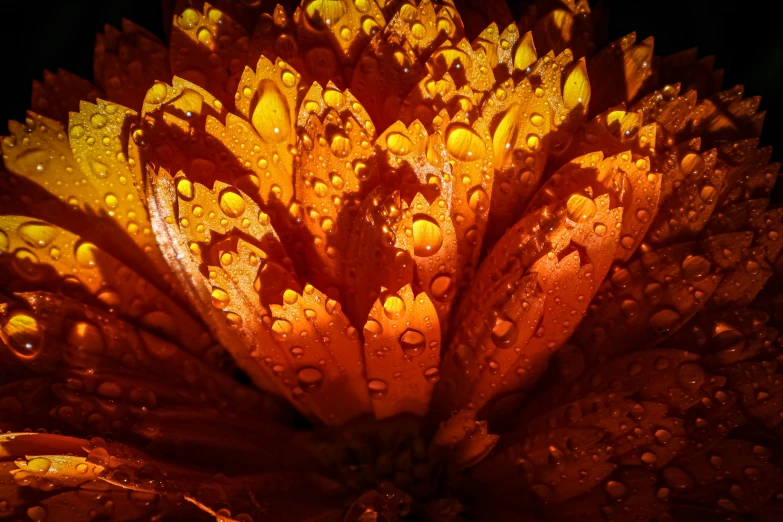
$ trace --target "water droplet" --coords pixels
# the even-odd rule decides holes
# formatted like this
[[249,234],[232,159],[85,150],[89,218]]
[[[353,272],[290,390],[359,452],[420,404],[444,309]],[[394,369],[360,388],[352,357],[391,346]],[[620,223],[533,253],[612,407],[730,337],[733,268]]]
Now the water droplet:
[[191,8],[186,8],[182,13],[177,19],[178,23],[182,29],[187,30],[194,28],[198,23],[200,19],[200,14],[195,9]]
[[627,487],[623,483],[611,480],[606,483],[605,490],[611,499],[617,499],[621,497],[627,493]]
[[400,338],[400,343],[405,354],[411,357],[415,357],[420,355],[424,352],[426,345],[426,340],[424,335],[417,330],[409,329],[404,332]]
[[368,382],[368,389],[371,399],[378,400],[383,399],[387,395],[388,391],[388,387],[385,381],[378,379],[374,379],[369,381]]
[[483,141],[470,126],[462,123],[451,123],[446,131],[446,151],[454,158],[463,161],[474,161],[482,159],[486,152],[486,147]]
[[369,319],[364,326],[364,330],[371,336],[376,337],[383,333],[383,328],[381,324],[373,319]]
[[404,156],[413,151],[413,144],[409,138],[403,134],[398,132],[390,132],[386,138],[386,145],[390,152],[398,156]]
[[394,320],[398,319],[404,316],[406,307],[403,299],[393,294],[387,294],[382,297],[382,305],[385,313],[388,318]]
[[711,185],[704,185],[700,192],[700,197],[705,203],[710,204],[715,198],[717,194],[717,191],[715,187]]
[[688,281],[693,282],[701,280],[709,274],[711,266],[711,264],[708,260],[701,256],[690,256],[684,260],[682,264],[682,271],[684,278]]
[[439,251],[443,243],[443,238],[441,229],[437,222],[429,216],[424,214],[418,214],[413,217],[412,228],[413,226],[414,254],[419,257],[426,257],[431,256]]
[[424,377],[427,382],[434,384],[438,382],[440,378],[439,371],[438,367],[429,367],[424,372]]
[[298,384],[305,393],[314,393],[320,390],[323,384],[324,379],[324,375],[319,369],[312,367],[306,367],[298,370],[297,375]]
[[654,335],[659,336],[667,335],[673,327],[677,324],[681,317],[679,313],[669,308],[660,310],[651,316],[648,325]]
[[197,38],[199,42],[207,46],[212,46],[214,42],[214,37],[210,31],[206,28],[202,28],[197,31]]
[[195,188],[193,184],[189,179],[185,178],[180,178],[178,181],[176,186],[178,195],[180,198],[186,201],[191,201],[195,196]]
[[220,208],[225,215],[232,218],[238,217],[244,213],[245,209],[245,202],[242,196],[232,189],[224,189],[219,196],[219,204]]
[[96,259],[96,255],[98,251],[97,247],[93,244],[88,242],[80,242],[75,249],[75,257],[78,264],[85,268],[91,268],[95,267],[97,261]]
[[341,19],[348,9],[345,0],[312,0],[306,3],[303,3],[302,7],[309,22],[317,28],[322,28],[334,25]]
[[516,323],[510,320],[497,318],[494,326],[491,331],[491,339],[497,348],[508,348],[516,343],[518,336],[518,331]]
[[40,505],[36,505],[27,509],[26,513],[29,518],[32,522],[43,522],[46,520],[47,514],[46,508]]
[[700,155],[693,153],[689,153],[682,159],[680,163],[680,167],[683,173],[687,175],[694,174],[698,173],[702,171],[704,166],[704,161]]
[[68,344],[79,351],[95,354],[99,354],[103,352],[104,348],[104,338],[99,328],[93,324],[81,321],[73,324],[68,332],[67,339]]
[[276,84],[270,79],[261,80],[258,90],[258,101],[252,115],[252,124],[260,136],[266,143],[275,144],[287,140],[291,130],[291,118],[289,104],[285,97],[279,90]]
[[59,234],[59,229],[46,223],[40,222],[28,222],[21,225],[18,230],[19,237],[29,245],[35,248],[45,248],[50,245]]
[[656,441],[660,444],[664,445],[670,442],[673,438],[671,432],[665,429],[657,429],[654,434]]
[[596,206],[593,200],[588,197],[577,193],[570,196],[566,205],[568,218],[575,222],[585,222],[591,219],[595,214],[596,210]]
[[544,122],[544,119],[542,115],[535,113],[534,113],[530,116],[530,120],[531,124],[537,127],[541,126]]
[[469,207],[473,212],[478,213],[484,212],[488,208],[489,202],[489,197],[481,186],[477,186],[468,192],[468,203]]
[[294,329],[292,324],[288,321],[284,319],[276,319],[272,325],[272,330],[275,335],[275,337],[282,341],[292,334]]
[[91,125],[96,129],[101,129],[107,124],[108,120],[104,115],[99,113],[96,113],[91,116],[90,121]]
[[313,191],[315,195],[321,198],[325,197],[329,195],[329,189],[326,183],[319,179],[315,178],[312,182]]
[[296,77],[293,72],[287,69],[282,72],[281,79],[285,86],[290,88],[295,86],[296,82]]
[[331,137],[330,148],[335,157],[342,158],[346,157],[351,152],[352,146],[351,142],[347,135],[340,131],[335,131]]
[[410,29],[412,36],[417,39],[423,39],[426,35],[426,29],[423,24],[419,23],[420,22],[416,22],[412,24]]
[[434,299],[440,301],[444,301],[448,299],[449,293],[451,291],[453,282],[452,278],[448,275],[443,274],[435,277],[432,281],[430,288],[431,294]]
[[113,193],[109,193],[105,195],[104,200],[106,204],[106,206],[110,209],[115,209],[118,205],[119,202],[116,196]]
[[684,362],[678,366],[676,372],[678,382],[682,387],[690,389],[699,389],[704,382],[705,378],[705,371],[699,364],[692,362]]
[[2,329],[3,339],[16,355],[23,358],[31,358],[36,356],[43,346],[43,331],[35,318],[30,315],[20,312],[15,312],[8,320]]
[[227,307],[230,303],[230,297],[227,292],[220,288],[214,287],[211,294],[211,300],[214,307],[219,309],[223,309]]

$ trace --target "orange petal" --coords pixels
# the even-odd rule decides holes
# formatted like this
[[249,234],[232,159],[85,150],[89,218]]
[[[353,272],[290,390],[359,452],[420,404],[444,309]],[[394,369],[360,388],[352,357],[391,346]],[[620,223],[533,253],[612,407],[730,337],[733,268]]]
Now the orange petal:
[[376,418],[381,419],[405,412],[409,412],[422,416],[427,413],[433,388],[439,378],[440,344],[440,327],[435,308],[425,293],[415,295],[407,284],[395,293],[382,288],[380,297],[375,302],[364,327],[367,386]]
[[88,81],[59,68],[55,74],[45,70],[43,82],[33,81],[31,107],[34,112],[58,121],[62,123],[67,123],[70,112],[78,110],[81,101],[95,102],[96,98],[101,96],[100,89]]
[[143,278],[127,266],[93,244],[67,231],[48,223],[20,216],[0,216],[0,229],[8,239],[8,250],[13,253],[12,259],[4,259],[8,264],[7,269],[16,273],[18,278],[10,283],[12,291],[44,290],[65,292],[87,302],[97,304],[125,319],[136,323],[178,344],[198,356],[202,355],[211,342],[210,336],[200,323],[173,301],[170,297]]
[[186,79],[214,93],[225,105],[230,106],[245,64],[249,41],[249,37],[245,29],[225,13],[205,2],[202,12],[190,7],[174,15],[170,40],[170,63],[171,73]]

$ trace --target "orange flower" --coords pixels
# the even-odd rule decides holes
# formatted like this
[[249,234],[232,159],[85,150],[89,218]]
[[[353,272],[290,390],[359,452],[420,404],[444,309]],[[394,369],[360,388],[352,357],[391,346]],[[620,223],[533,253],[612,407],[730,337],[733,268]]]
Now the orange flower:
[[279,5],[266,14],[260,1],[220,0],[216,5],[176,2],[168,47],[130,21],[97,37],[94,85],[61,71],[34,84],[33,109],[24,123],[10,122],[0,169],[0,429],[0,520],[67,521],[87,520],[363,521],[771,519],[783,512],[780,448],[783,422],[780,340],[783,208],[768,205],[779,164],[768,164],[771,150],[757,148],[763,115],[757,98],[743,99],[742,87],[720,92],[720,74],[693,53],[655,58],[652,38],[637,43],[633,33],[597,53],[592,39],[594,18],[585,0],[540,0],[515,25],[505,4],[467,0],[309,0],[291,14]]

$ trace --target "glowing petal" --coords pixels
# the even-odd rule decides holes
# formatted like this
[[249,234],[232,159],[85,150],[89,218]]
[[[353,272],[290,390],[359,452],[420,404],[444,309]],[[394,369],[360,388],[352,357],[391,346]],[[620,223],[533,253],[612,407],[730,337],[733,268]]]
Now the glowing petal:
[[383,289],[374,304],[364,328],[367,386],[376,418],[381,419],[405,412],[410,412],[420,416],[427,413],[429,406],[429,398],[439,377],[438,367],[440,360],[440,327],[434,306],[425,293],[415,295],[407,284],[395,293]]

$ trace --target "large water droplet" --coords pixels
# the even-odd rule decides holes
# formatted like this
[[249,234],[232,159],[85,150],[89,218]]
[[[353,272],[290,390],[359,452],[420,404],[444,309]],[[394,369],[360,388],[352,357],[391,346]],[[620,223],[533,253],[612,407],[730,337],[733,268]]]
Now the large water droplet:
[[292,334],[294,329],[292,324],[288,321],[284,319],[276,319],[272,325],[272,330],[276,338],[282,341],[288,338]]
[[683,492],[692,489],[695,485],[695,480],[689,473],[680,467],[672,466],[663,469],[662,476],[667,485],[672,489],[676,491]]
[[446,132],[446,148],[449,154],[456,159],[463,161],[474,161],[482,159],[486,152],[486,147],[480,136],[468,125],[461,123],[452,123],[448,128]]
[[211,294],[211,300],[214,307],[219,309],[223,309],[227,307],[230,303],[230,297],[227,292],[220,288],[214,287]]
[[690,256],[684,260],[682,264],[682,271],[684,278],[688,281],[693,282],[701,280],[709,274],[711,266],[711,264],[708,260],[701,256]]
[[452,287],[453,280],[450,276],[445,274],[443,275],[439,275],[434,278],[430,286],[430,291],[433,298],[439,301],[443,301],[447,300]]
[[508,348],[516,343],[518,336],[518,330],[515,322],[505,319],[497,318],[494,326],[491,331],[491,338],[496,347],[501,348]]
[[687,175],[696,174],[702,171],[704,166],[704,161],[700,155],[693,153],[689,153],[682,159],[680,163],[680,167],[683,173]]
[[72,325],[68,333],[67,338],[68,344],[77,350],[94,354],[99,354],[103,352],[104,348],[104,338],[99,328],[93,324],[81,321]]
[[648,324],[654,335],[659,336],[667,335],[680,319],[680,314],[672,309],[662,309],[652,315]]
[[369,381],[368,382],[368,389],[371,399],[378,400],[383,399],[387,395],[388,391],[388,387],[385,381],[378,379],[374,379]]
[[405,303],[401,298],[393,294],[388,294],[382,297],[382,306],[387,317],[393,320],[401,318],[405,313]]
[[271,79],[264,79],[260,84],[258,90],[258,101],[252,115],[252,124],[262,139],[267,143],[274,144],[287,140],[291,130],[291,118],[289,104],[285,97],[279,90],[276,84]]
[[245,202],[242,196],[237,192],[232,189],[224,189],[219,196],[219,204],[220,208],[225,215],[229,217],[234,218],[241,216],[245,210]]
[[20,312],[12,314],[2,329],[3,337],[7,344],[16,355],[23,358],[33,358],[38,354],[43,345],[43,331],[38,322],[33,316]]
[[427,257],[433,255],[439,251],[443,243],[443,238],[441,229],[437,222],[429,216],[424,214],[418,214],[413,217],[412,227],[413,225],[414,254],[419,257]]
[[398,156],[404,156],[413,151],[413,144],[409,138],[403,134],[398,132],[390,132],[386,138],[386,144],[389,151]]
[[19,236],[29,245],[35,248],[45,248],[49,246],[59,234],[59,230],[55,227],[46,223],[40,222],[28,222],[19,226],[18,231]]
[[430,367],[424,371],[424,377],[427,382],[434,384],[438,382],[440,378],[439,369],[436,367]]
[[97,262],[96,257],[98,251],[96,246],[94,244],[87,242],[80,242],[75,249],[75,257],[78,264],[85,268],[94,268]]
[[186,201],[191,201],[195,196],[195,188],[193,184],[189,179],[185,178],[180,178],[177,182],[176,186],[178,195],[180,198]]
[[383,328],[381,324],[373,319],[369,319],[366,323],[364,327],[365,332],[374,338],[383,333]]
[[477,186],[469,191],[468,196],[468,205],[471,210],[476,213],[480,213],[486,210],[489,204],[489,197],[481,186]]
[[678,366],[676,372],[678,382],[682,387],[690,389],[699,389],[704,382],[705,378],[705,371],[699,364],[692,362],[684,362]]
[[411,357],[415,357],[420,355],[424,352],[426,345],[426,340],[424,335],[417,330],[409,329],[404,332],[400,338],[400,343],[405,354]]
[[323,384],[324,379],[324,375],[319,369],[312,367],[306,367],[298,370],[297,375],[298,384],[305,393],[314,393],[320,390]]
[[590,220],[595,215],[596,209],[596,205],[592,199],[581,194],[576,193],[570,196],[566,205],[568,218],[575,222],[585,222]]
[[305,15],[309,22],[318,28],[330,27],[337,23],[347,11],[348,7],[345,0],[312,0],[303,5]]

